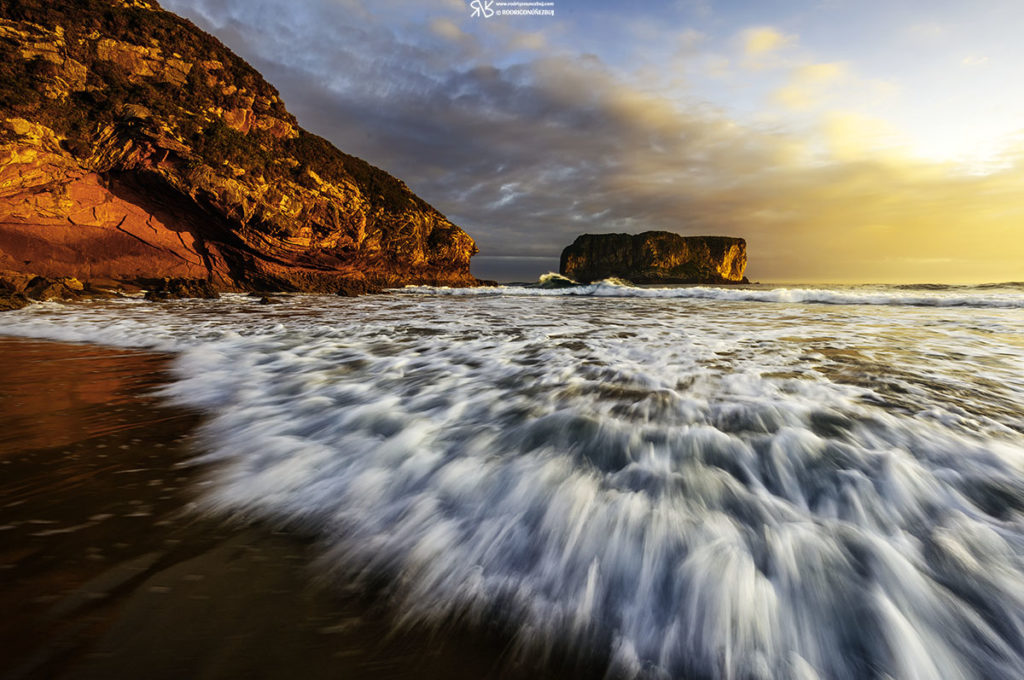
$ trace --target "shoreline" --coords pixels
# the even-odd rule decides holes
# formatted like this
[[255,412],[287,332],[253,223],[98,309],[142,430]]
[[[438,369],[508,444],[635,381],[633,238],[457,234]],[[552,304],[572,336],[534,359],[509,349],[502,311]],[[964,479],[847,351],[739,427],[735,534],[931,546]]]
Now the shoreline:
[[152,392],[168,380],[169,354],[0,336],[5,361],[0,368],[0,533],[5,547],[0,550],[0,604],[7,614],[0,622],[0,678],[107,678],[362,677],[425,678],[544,677],[547,673],[517,669],[507,658],[506,640],[489,631],[466,631],[458,624],[441,631],[395,631],[386,603],[317,575],[310,566],[317,556],[313,539],[293,531],[204,517],[190,510],[202,485],[202,470],[188,462],[199,453],[196,434],[202,414],[164,404]]

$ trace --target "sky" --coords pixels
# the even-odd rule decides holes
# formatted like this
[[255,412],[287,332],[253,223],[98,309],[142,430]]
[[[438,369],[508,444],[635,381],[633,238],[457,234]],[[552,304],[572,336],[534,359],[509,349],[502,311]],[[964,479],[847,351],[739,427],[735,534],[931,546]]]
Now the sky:
[[673,0],[667,2],[551,0],[555,16],[484,16],[463,0],[164,0],[163,7],[192,19],[262,71],[303,126],[404,180],[410,188],[474,236],[480,249],[472,268],[478,277],[526,281],[557,268],[560,251],[581,233],[668,231],[745,237],[748,245],[748,274],[753,280],[795,283],[971,283],[1024,280],[1024,90],[1022,86],[1024,3],[1017,0]]

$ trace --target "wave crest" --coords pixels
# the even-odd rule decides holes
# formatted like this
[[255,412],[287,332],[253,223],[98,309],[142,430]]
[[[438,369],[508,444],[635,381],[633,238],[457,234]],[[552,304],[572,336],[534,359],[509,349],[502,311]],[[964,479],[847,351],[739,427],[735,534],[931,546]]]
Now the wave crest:
[[419,286],[408,286],[395,292],[426,295],[501,296],[576,296],[672,299],[717,300],[732,302],[755,302],[789,304],[798,303],[815,304],[933,307],[966,307],[1008,309],[1024,309],[1024,294],[1002,284],[994,287],[979,286],[966,289],[928,284],[904,287],[848,288],[779,288],[763,289],[748,287],[690,286],[657,287],[637,286],[621,279],[611,278],[590,284],[579,284],[557,274],[546,274],[534,285],[506,285],[472,288],[458,288]]

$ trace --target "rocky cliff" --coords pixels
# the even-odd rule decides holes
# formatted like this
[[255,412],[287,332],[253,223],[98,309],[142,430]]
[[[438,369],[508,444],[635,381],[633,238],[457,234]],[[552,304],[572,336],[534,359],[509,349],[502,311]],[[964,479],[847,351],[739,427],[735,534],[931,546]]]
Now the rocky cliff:
[[159,277],[205,278],[221,289],[273,289],[306,291],[361,290],[408,283],[473,285],[468,262],[477,249],[470,237],[395,178],[300,128],[271,85],[216,39],[149,0],[0,0],[0,270],[84,279],[136,282]]
[[615,234],[581,235],[561,253],[560,273],[584,284],[613,276],[640,284],[661,283],[745,283],[744,271],[747,263],[745,240],[741,238],[710,236],[697,236],[685,237],[671,232],[649,231],[637,235]]

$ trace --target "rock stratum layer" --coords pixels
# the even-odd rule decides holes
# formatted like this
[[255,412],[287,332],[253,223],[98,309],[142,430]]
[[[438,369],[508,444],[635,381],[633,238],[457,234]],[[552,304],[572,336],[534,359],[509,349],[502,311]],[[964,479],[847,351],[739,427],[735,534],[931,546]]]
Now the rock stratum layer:
[[404,284],[475,285],[468,264],[477,250],[473,239],[389,174],[339,150],[325,140],[300,128],[275,91],[254,69],[211,36],[154,3],[135,0],[3,0],[0,11],[0,270],[84,279],[132,282],[159,277],[205,278],[220,289],[266,289],[327,292],[370,289]]
[[559,273],[584,284],[613,277],[640,284],[667,283],[745,283],[744,271],[747,263],[746,244],[743,238],[712,236],[685,236],[663,231],[650,231],[635,235],[625,234],[583,234],[562,251]]

